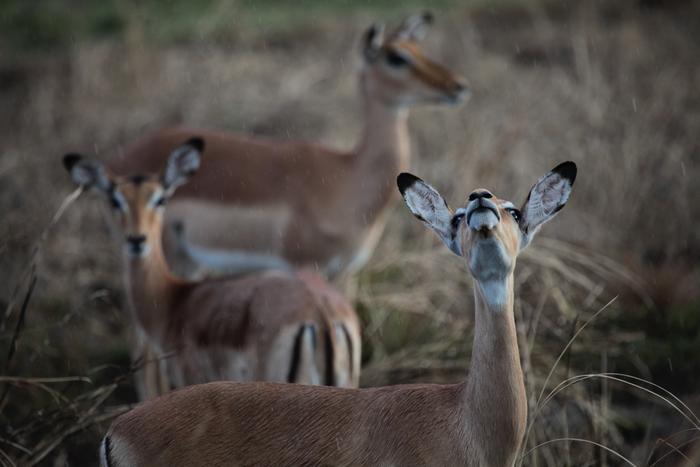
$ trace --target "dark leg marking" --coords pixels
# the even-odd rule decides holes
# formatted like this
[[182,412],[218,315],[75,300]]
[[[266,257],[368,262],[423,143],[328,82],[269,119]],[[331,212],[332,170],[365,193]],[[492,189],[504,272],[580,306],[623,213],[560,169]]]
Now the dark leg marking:
[[104,451],[104,458],[105,466],[107,467],[111,467],[114,465],[111,459],[111,443],[110,439],[108,435],[106,435],[103,441]]
[[333,339],[331,335],[332,330],[327,327],[324,330],[324,336],[326,352],[325,384],[329,386],[334,386],[337,384],[336,379],[334,360],[334,354]]
[[291,383],[295,383],[297,381],[298,377],[299,362],[301,353],[301,348],[303,335],[305,331],[306,325],[301,325],[295,337],[293,346],[291,359],[288,376],[287,377],[287,382]]

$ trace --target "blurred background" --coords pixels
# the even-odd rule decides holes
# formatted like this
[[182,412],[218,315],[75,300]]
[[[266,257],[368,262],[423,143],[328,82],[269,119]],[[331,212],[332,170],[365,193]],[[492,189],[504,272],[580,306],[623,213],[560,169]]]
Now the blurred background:
[[[590,1],[502,0],[406,0],[242,0],[162,1],[4,0],[0,4],[0,366],[0,465],[95,465],[98,442],[114,414],[136,399],[129,370],[130,331],[122,282],[120,248],[110,237],[99,201],[83,195],[51,226],[52,217],[73,187],[60,162],[64,152],[111,156],[152,129],[181,124],[282,139],[306,139],[349,150],[359,136],[361,121],[357,85],[361,34],[372,22],[394,23],[429,6],[436,19],[424,46],[429,55],[470,79],[473,96],[464,106],[416,109],[411,115],[412,171],[437,187],[455,206],[475,187],[487,187],[503,198],[522,201],[537,178],[563,160],[575,160],[580,170],[570,203],[522,255],[516,273],[516,317],[532,421],[523,465],[679,465],[697,437],[700,409],[700,194],[700,9],[699,2],[651,0]],[[467,268],[397,203],[373,259],[356,278],[355,303],[364,321],[363,386],[416,382],[454,382],[463,377],[469,360],[473,313],[471,281]],[[554,361],[585,324],[557,365]]]

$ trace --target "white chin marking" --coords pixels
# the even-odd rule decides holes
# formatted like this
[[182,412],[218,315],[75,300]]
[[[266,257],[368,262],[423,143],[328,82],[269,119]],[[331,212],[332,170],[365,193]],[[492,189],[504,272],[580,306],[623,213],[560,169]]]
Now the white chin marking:
[[136,259],[143,258],[147,257],[148,256],[150,252],[150,248],[148,244],[146,244],[141,250],[137,252],[135,251],[127,245],[125,246],[125,250],[128,257]]
[[489,210],[480,210],[473,213],[470,218],[469,223],[470,229],[475,230],[484,230],[482,229],[490,230],[494,229],[498,224],[499,220],[493,212]]

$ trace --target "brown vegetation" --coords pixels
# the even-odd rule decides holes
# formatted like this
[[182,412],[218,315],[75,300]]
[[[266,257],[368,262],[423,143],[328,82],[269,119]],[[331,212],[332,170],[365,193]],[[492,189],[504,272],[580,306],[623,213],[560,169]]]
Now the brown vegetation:
[[[700,390],[700,231],[694,223],[700,216],[700,13],[689,4],[661,10],[640,9],[626,2],[579,2],[556,7],[436,11],[437,22],[425,46],[469,78],[475,95],[466,105],[453,109],[423,108],[411,115],[412,171],[455,200],[481,185],[520,202],[533,180],[560,161],[575,160],[580,174],[568,208],[523,255],[516,278],[516,313],[532,414],[554,360],[579,328],[612,300],[579,334],[548,380],[548,391],[571,375],[618,371],[645,378],[691,402]],[[32,279],[25,274],[35,243],[72,187],[59,162],[64,152],[79,151],[103,157],[116,152],[149,130],[178,123],[280,138],[313,139],[341,148],[350,148],[360,129],[356,82],[359,36],[373,18],[366,12],[318,17],[302,26],[272,32],[251,27],[225,40],[153,45],[140,21],[130,23],[120,38],[78,42],[52,53],[6,54],[0,61],[0,214],[0,303],[10,305],[0,328],[0,365],[18,329],[16,349],[0,380],[0,465],[6,455],[22,463],[44,462],[48,465],[93,463],[107,419],[135,400],[130,374],[119,249],[112,240],[99,203],[87,194],[70,206],[48,234],[38,254],[36,285],[23,313],[22,302]],[[465,370],[472,327],[471,283],[461,264],[403,209],[395,209],[377,252],[357,280],[356,303],[364,314],[367,355],[362,384],[456,381]],[[524,458],[524,465],[622,465],[612,452],[583,442],[552,441],[566,437],[591,440],[618,451],[639,466],[683,458],[673,449],[699,434],[683,431],[700,423],[677,402],[687,419],[659,398],[600,374],[561,391],[538,413],[526,449],[551,441]],[[29,379],[68,376],[82,377],[58,381]]]

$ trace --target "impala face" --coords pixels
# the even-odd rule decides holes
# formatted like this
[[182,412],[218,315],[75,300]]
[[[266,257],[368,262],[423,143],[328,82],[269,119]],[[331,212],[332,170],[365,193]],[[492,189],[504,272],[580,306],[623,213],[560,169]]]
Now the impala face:
[[471,193],[463,208],[458,209],[452,218],[451,223],[455,226],[456,232],[455,236],[460,246],[460,251],[464,253],[467,258],[472,274],[481,280],[494,279],[511,272],[515,264],[515,259],[524,241],[519,225],[521,214],[520,210],[516,209],[513,203],[494,197],[488,190],[480,189]]
[[422,51],[418,42],[423,38],[432,19],[432,15],[425,13],[424,14],[410,17],[395,31],[385,39],[383,26],[372,26],[365,33],[363,43],[363,51],[366,65],[365,74],[376,89],[372,89],[389,104],[400,106],[408,106],[420,103],[446,103],[455,104],[465,99],[469,94],[467,80],[429,59]]
[[200,156],[204,146],[201,138],[193,138],[173,151],[163,173],[159,175],[138,175],[127,177],[112,177],[100,162],[74,154],[64,155],[64,165],[71,175],[74,182],[78,185],[101,192],[105,197],[121,228],[124,238],[125,253],[132,258],[142,258],[148,255],[154,240],[159,240],[161,234],[163,211],[168,199],[179,185],[183,184],[198,169]]
[[110,205],[121,226],[125,241],[125,250],[128,255],[134,257],[146,257],[150,251],[149,240],[155,238],[160,234],[162,222],[162,212],[167,200],[164,188],[156,176],[134,176],[132,177],[114,179],[110,195]]
[[407,205],[413,214],[435,231],[449,248],[455,253],[466,258],[471,272],[475,279],[484,282],[503,279],[513,271],[515,260],[520,251],[528,245],[540,227],[562,209],[568,200],[577,172],[574,162],[564,162],[545,175],[534,185],[522,207],[518,210],[512,202],[497,198],[489,190],[479,189],[472,192],[462,207],[453,212],[439,193],[419,178],[407,173],[401,173],[396,181]]

